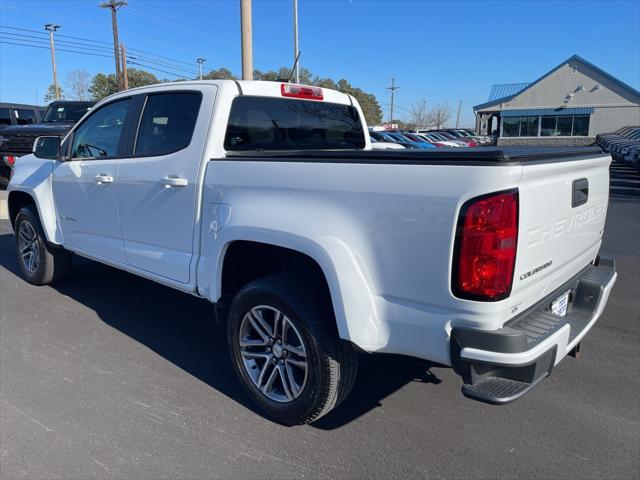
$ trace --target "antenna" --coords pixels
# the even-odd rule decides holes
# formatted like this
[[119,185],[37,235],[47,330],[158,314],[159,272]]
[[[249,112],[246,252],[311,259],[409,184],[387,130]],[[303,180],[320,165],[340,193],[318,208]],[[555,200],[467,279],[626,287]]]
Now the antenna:
[[286,79],[286,83],[288,83],[290,82],[293,75],[297,72],[296,67],[298,63],[299,58],[301,53],[301,51],[298,51],[298,53],[295,59],[294,64],[292,68],[288,78]]

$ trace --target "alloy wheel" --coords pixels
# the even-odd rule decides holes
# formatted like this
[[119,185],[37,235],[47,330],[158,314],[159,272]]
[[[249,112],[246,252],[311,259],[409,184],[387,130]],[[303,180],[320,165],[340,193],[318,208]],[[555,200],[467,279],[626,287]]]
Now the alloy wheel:
[[239,332],[239,340],[240,352],[245,370],[256,388],[264,395],[271,400],[282,403],[288,403],[298,398],[304,389],[308,373],[307,352],[302,336],[290,318],[276,308],[265,305],[260,305],[252,308],[242,319]]
[[29,273],[34,274],[37,272],[40,264],[40,257],[39,240],[34,227],[28,220],[25,220],[20,223],[18,230],[18,249],[21,261],[24,267]]

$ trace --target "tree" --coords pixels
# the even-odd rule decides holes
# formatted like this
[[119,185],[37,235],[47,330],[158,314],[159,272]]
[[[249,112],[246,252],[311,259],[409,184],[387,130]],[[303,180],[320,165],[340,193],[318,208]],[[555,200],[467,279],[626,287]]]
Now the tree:
[[337,83],[328,78],[321,78],[316,76],[309,83],[325,88],[334,89],[352,96],[357,100],[360,105],[367,124],[372,125],[376,125],[382,123],[382,111],[375,95],[367,93],[358,87],[354,87],[345,79],[340,79]]
[[[99,100],[118,91],[116,79],[114,74],[106,75],[98,72],[93,78],[89,87],[89,92],[94,100]],[[132,68],[127,69],[129,88],[135,88],[143,86],[156,84],[162,82],[153,74],[145,71]]]
[[427,107],[427,103],[425,99],[421,99],[411,105],[409,111],[411,119],[410,120],[412,124],[414,124],[416,129],[423,129],[427,127],[429,114]]
[[65,83],[71,93],[71,97],[75,100],[88,100],[90,82],[89,81],[90,76],[87,71],[80,69],[72,70],[67,75]]
[[[51,84],[48,88],[46,93],[44,97],[44,102],[47,103],[51,102],[56,100],[56,95],[55,88],[54,84]],[[59,94],[59,99],[64,101],[65,97],[65,96],[62,88],[58,86]]]
[[442,102],[433,106],[429,113],[429,123],[437,128],[441,128],[448,122],[451,117],[451,110],[449,104],[444,102]]
[[89,87],[89,92],[92,98],[97,101],[118,91],[117,83],[114,74],[106,75],[102,73],[98,73],[93,78]]
[[223,67],[216,70],[212,70],[204,76],[203,74],[203,80],[212,79],[230,79],[234,80],[238,78],[228,69]]

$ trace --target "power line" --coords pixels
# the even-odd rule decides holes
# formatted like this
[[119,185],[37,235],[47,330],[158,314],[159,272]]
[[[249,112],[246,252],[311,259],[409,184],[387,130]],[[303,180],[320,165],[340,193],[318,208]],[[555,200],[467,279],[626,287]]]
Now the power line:
[[144,67],[153,70],[157,71],[185,79],[190,80],[190,78],[182,75],[171,72],[156,68],[151,66],[136,62],[132,61],[129,61],[128,63]]
[[[43,49],[50,50],[50,47],[46,46],[34,45],[27,44],[8,41],[4,40],[0,38],[0,43],[35,48],[39,48]],[[113,56],[103,55],[95,53],[85,52],[75,50],[71,50],[67,49],[57,48],[56,51],[62,51],[87,55],[98,56],[108,58],[113,58]]]
[[[41,42],[48,43],[48,40],[44,37],[38,37],[34,35],[19,34],[6,32],[0,32],[2,35],[6,35],[14,37],[18,40],[28,41],[36,43],[37,42]],[[107,47],[103,47],[88,45],[82,43],[63,40],[58,39],[57,42],[58,43],[75,47],[82,47],[91,50],[100,52],[109,51],[111,50]],[[61,36],[59,33],[56,38]],[[29,40],[33,38],[34,40]]]
[[[138,55],[139,58],[148,61],[148,57],[152,57],[162,59],[181,64],[192,66],[192,62],[188,62],[157,54],[144,50],[131,47],[127,47],[128,52],[139,52],[144,55]],[[45,36],[39,37],[33,35],[29,35],[17,33],[5,32],[0,32],[6,35],[21,37],[21,41],[26,37],[42,40],[48,42],[45,33],[34,30],[0,25],[0,29],[8,29],[36,33]],[[97,45],[87,45],[82,43],[74,42],[67,40],[58,40],[59,43],[63,43],[67,45],[71,45],[76,48],[81,47],[88,49],[94,49],[99,52],[108,51],[112,51],[111,47],[104,47]],[[70,38],[84,42],[90,42],[110,45],[110,43],[81,37],[57,34],[56,38],[61,37]],[[184,68],[173,65],[167,62],[160,62],[170,68],[180,69]],[[190,71],[195,74],[196,71]]]
[[156,61],[152,59],[146,58],[144,56],[136,55],[129,54],[128,58],[132,60],[139,60],[168,68],[170,68],[174,70],[183,71],[188,73],[192,73],[194,76],[199,74],[194,70],[188,69],[169,64],[162,62]]

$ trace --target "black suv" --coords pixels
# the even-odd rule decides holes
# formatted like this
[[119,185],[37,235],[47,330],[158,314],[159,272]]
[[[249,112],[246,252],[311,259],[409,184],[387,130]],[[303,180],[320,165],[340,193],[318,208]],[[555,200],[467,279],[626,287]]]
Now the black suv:
[[48,107],[40,123],[20,125],[15,125],[0,127],[0,184],[7,183],[10,176],[10,171],[17,158],[32,152],[33,143],[38,136],[53,135],[64,136],[70,129],[96,102],[90,101],[54,101]]

